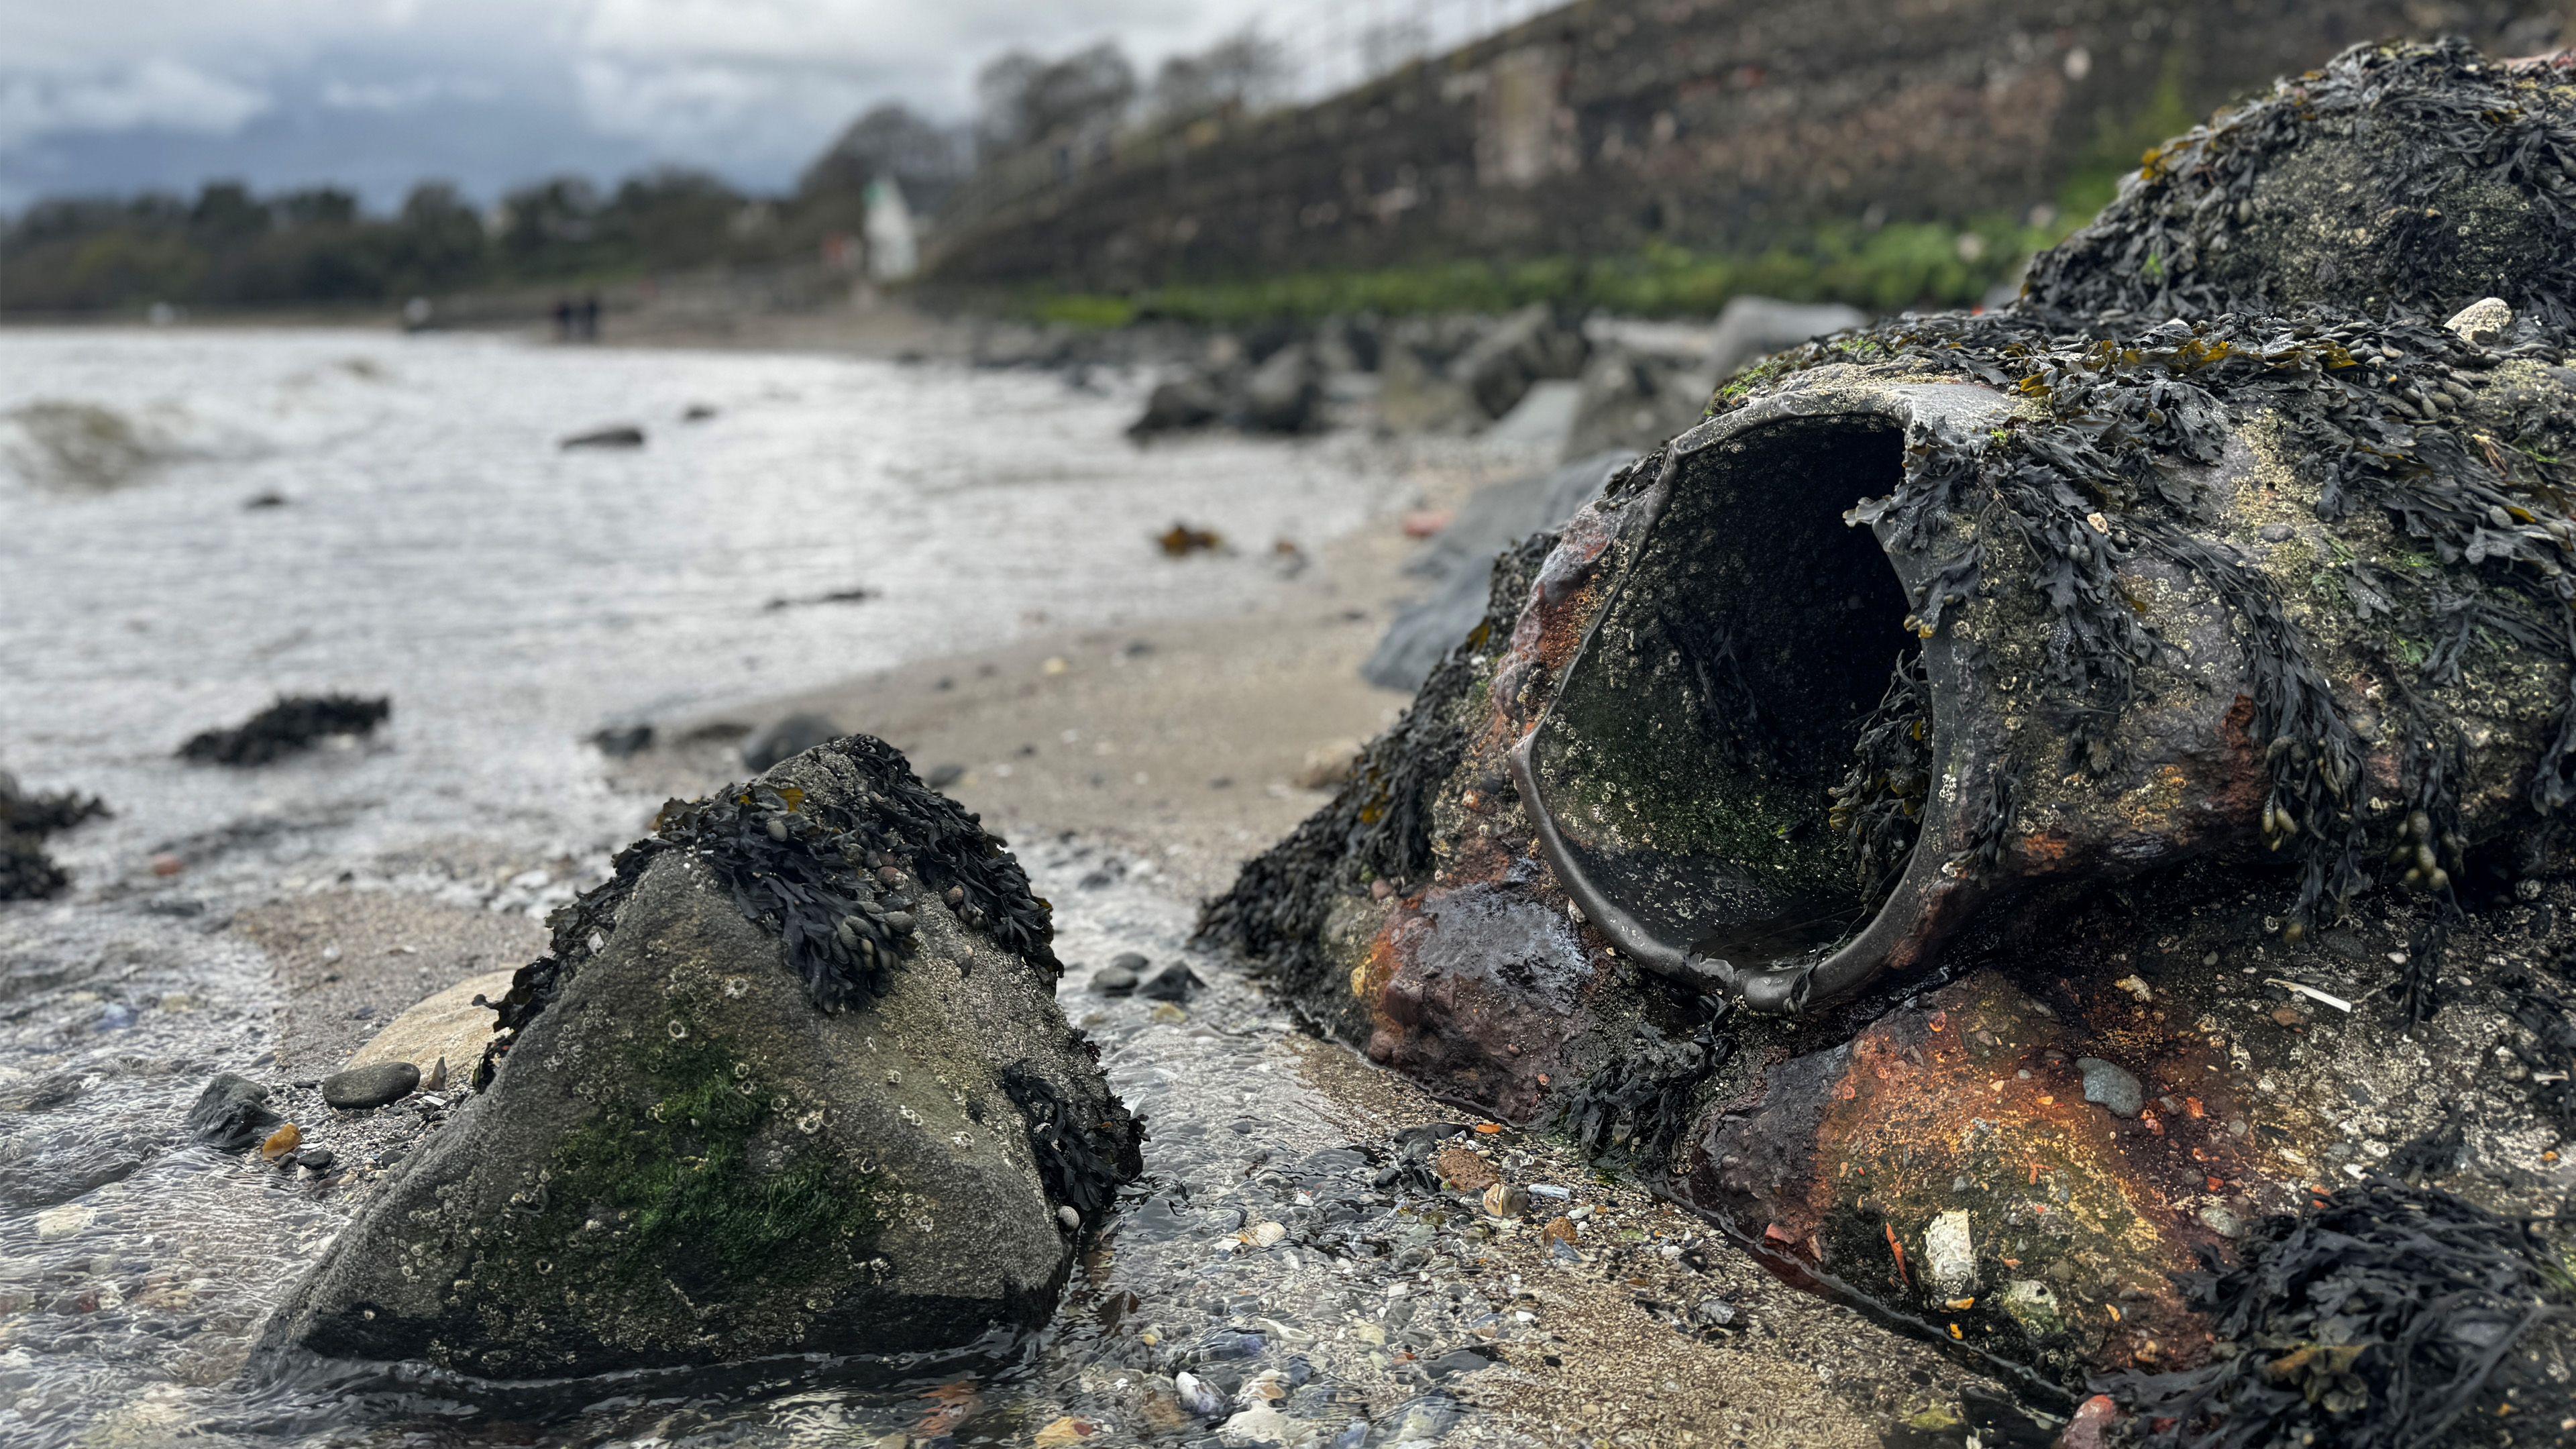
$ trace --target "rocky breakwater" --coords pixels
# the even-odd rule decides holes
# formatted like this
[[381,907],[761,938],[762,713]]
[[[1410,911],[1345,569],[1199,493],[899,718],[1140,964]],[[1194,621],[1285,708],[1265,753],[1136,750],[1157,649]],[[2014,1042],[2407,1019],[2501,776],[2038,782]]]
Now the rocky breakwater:
[[1321,1025],[1438,1091],[1630,1161],[1788,1274],[1914,1326],[2061,1404],[2100,1387],[2165,1437],[2242,1445],[2547,1439],[2576,1426],[2576,1361],[2567,1327],[2576,874],[2562,832],[2576,789],[2576,369],[2576,71],[2565,57],[2501,65],[2458,45],[2365,47],[2155,151],[2101,218],[2037,264],[2018,304],[1980,316],[1909,317],[1789,351],[1723,385],[1706,420],[1612,477],[1591,507],[1497,562],[1489,611],[1330,806],[1246,870],[1203,929],[1251,956]]
[[1057,1010],[1048,912],[998,838],[918,780],[890,746],[855,735],[792,757],[748,785],[664,809],[653,834],[619,855],[613,879],[556,914],[551,952],[517,973],[471,1099],[384,1187],[280,1308],[264,1333],[260,1361],[274,1368],[297,1356],[416,1362],[483,1379],[524,1380],[796,1355],[847,1355],[952,1348],[1047,1317],[1081,1240],[1139,1164],[1140,1125],[1109,1092],[1091,1049]]

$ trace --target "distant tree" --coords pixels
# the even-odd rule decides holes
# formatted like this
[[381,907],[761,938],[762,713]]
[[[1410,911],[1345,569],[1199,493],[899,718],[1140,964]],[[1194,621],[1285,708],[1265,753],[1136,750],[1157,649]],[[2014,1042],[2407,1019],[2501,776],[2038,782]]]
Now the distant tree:
[[392,222],[388,248],[391,279],[399,291],[409,294],[438,293],[475,281],[487,262],[488,242],[481,217],[450,182],[426,182],[413,189]]
[[595,217],[598,238],[606,251],[650,265],[670,267],[700,266],[721,257],[748,203],[744,196],[712,174],[668,166],[625,181]]
[[238,181],[206,182],[190,210],[187,227],[194,245],[220,251],[246,245],[272,228],[273,216],[270,207],[255,199],[245,184]]
[[954,128],[941,126],[898,103],[875,105],[851,124],[803,174],[798,186],[799,199],[821,202],[834,198],[856,199],[872,179],[894,180],[914,208],[934,211],[964,176],[966,161],[964,140]]
[[979,153],[987,157],[1011,153],[1041,144],[1100,134],[1123,120],[1138,96],[1135,69],[1115,42],[1104,42],[1054,61],[1042,61],[1016,50],[988,63],[977,75]]
[[343,226],[354,224],[358,216],[358,198],[352,193],[335,187],[317,187],[284,193],[271,201],[270,207],[286,227]]
[[1170,120],[1190,120],[1231,109],[1259,110],[1279,100],[1286,91],[1289,69],[1284,47],[1249,27],[1197,54],[1167,57],[1157,73],[1152,98],[1155,113]]
[[562,176],[512,191],[503,196],[502,208],[504,219],[499,244],[507,260],[534,275],[556,275],[580,268],[596,234],[600,201],[595,188],[585,177]]

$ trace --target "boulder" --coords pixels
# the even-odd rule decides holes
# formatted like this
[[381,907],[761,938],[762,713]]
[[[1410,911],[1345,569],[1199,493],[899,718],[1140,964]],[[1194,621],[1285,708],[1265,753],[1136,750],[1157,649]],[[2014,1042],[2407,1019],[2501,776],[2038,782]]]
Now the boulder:
[[1570,379],[1579,375],[1590,346],[1580,329],[1547,304],[1536,303],[1502,318],[1450,365],[1449,376],[1466,391],[1488,419],[1500,419],[1512,410],[1535,382],[1546,379]]
[[1756,296],[1741,296],[1729,300],[1722,309],[1701,365],[1721,380],[1762,357],[1822,337],[1866,325],[1868,317],[1857,309],[1840,303],[1797,303]]
[[1564,456],[1570,461],[1610,449],[1642,454],[1700,420],[1719,374],[1698,359],[1610,345],[1597,349],[1579,377],[1573,413],[1563,444]]
[[1321,423],[1322,369],[1313,350],[1304,344],[1292,343],[1279,348],[1249,372],[1244,381],[1239,406],[1240,425],[1247,431],[1290,434],[1312,430]]
[[1382,427],[1399,432],[1457,432],[1481,424],[1489,418],[1470,391],[1452,377],[1451,364],[1475,338],[1479,325],[1475,319],[1414,317],[1391,324],[1384,332],[1379,367],[1379,420]]
[[1140,440],[1162,433],[1203,427],[1220,420],[1226,409],[1226,395],[1219,379],[1203,369],[1194,368],[1159,382],[1149,395],[1144,412],[1126,429],[1129,436]]
[[279,1369],[296,1356],[415,1362],[489,1379],[548,1378],[803,1354],[849,1355],[947,1348],[1044,1320],[1070,1270],[1083,1226],[1099,1222],[1119,1182],[1139,1171],[1139,1126],[1109,1092],[1092,1052],[1056,1008],[1049,918],[1000,842],[917,780],[892,748],[857,735],[801,754],[750,785],[665,810],[655,834],[620,855],[614,879],[557,913],[552,952],[519,972],[475,1095],[392,1178],[279,1308],[262,1335],[262,1362]]
[[384,1061],[372,1065],[349,1068],[323,1079],[319,1087],[325,1103],[336,1110],[362,1111],[384,1106],[399,1100],[417,1088],[423,1079],[421,1070],[408,1061]]
[[1429,593],[1401,607],[1361,672],[1364,679],[1377,687],[1410,691],[1419,688],[1434,668],[1484,617],[1491,572],[1498,554],[1525,537],[1557,527],[1596,497],[1610,477],[1634,455],[1605,451],[1552,470],[1480,489],[1407,568],[1430,583]]
[[452,1075],[460,1077],[480,1061],[498,1028],[494,1005],[509,991],[515,972],[503,969],[469,978],[406,1008],[348,1060],[344,1067],[353,1069],[391,1062],[408,1062],[427,1078],[443,1060]]

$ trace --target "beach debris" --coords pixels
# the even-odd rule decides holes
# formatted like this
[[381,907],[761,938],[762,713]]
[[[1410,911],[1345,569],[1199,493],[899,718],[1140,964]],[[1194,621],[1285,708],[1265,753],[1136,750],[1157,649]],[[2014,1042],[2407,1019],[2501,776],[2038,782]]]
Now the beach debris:
[[863,586],[855,586],[804,597],[773,597],[763,605],[764,612],[776,612],[795,607],[860,603],[878,597],[876,590]]
[[1977,1285],[1978,1273],[1970,1212],[1955,1209],[1936,1215],[1926,1227],[1923,1236],[1923,1265],[1930,1287],[1942,1299],[1956,1299],[1970,1295]]
[[740,754],[746,769],[765,771],[794,756],[841,737],[844,731],[828,716],[816,712],[800,711],[789,715],[750,735],[741,746]]
[[309,749],[326,738],[367,737],[391,717],[390,699],[382,696],[370,698],[337,693],[318,696],[282,696],[239,726],[205,731],[184,742],[177,757],[190,762],[254,768]]
[[923,787],[898,751],[856,734],[794,756],[758,779],[662,809],[655,833],[618,853],[612,878],[554,913],[549,952],[518,971],[499,1008],[501,1031],[445,1125],[409,1156],[277,1310],[257,1350],[262,1371],[284,1371],[291,1354],[422,1362],[489,1379],[549,1377],[805,1353],[868,1354],[952,1347],[1049,1315],[1082,1238],[1140,1166],[1138,1124],[1110,1092],[1093,1051],[1057,1009],[1051,920],[1007,849],[953,802]]
[[290,1120],[279,1127],[261,1142],[259,1149],[262,1157],[271,1162],[278,1162],[296,1151],[304,1141],[300,1126]]
[[1163,553],[1172,558],[1181,558],[1196,553],[1220,550],[1224,543],[1222,536],[1214,530],[1198,528],[1187,523],[1176,521],[1169,529],[1157,536],[1156,541]]
[[324,1078],[319,1086],[326,1105],[346,1111],[368,1110],[389,1104],[409,1094],[421,1084],[422,1074],[417,1066],[407,1061],[389,1061],[347,1069]]
[[631,449],[643,447],[647,441],[645,432],[641,427],[633,425],[614,425],[564,437],[559,443],[560,449]]
[[24,790],[13,775],[0,770],[0,901],[45,899],[61,892],[70,881],[43,846],[46,838],[111,813],[99,798],[71,792],[32,794]]
[[2282,988],[2348,1014],[2353,1010],[2353,1004],[2346,999],[2305,983],[2279,977],[2266,977],[2265,984]]
[[191,1139],[222,1152],[240,1153],[263,1142],[282,1119],[268,1108],[269,1089],[261,1084],[229,1072],[212,1077],[185,1117],[184,1128]]

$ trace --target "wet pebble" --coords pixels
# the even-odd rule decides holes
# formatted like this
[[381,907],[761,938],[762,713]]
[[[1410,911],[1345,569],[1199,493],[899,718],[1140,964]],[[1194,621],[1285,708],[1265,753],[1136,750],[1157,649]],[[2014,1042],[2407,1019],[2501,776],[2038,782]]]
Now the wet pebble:
[[2144,1106],[2143,1086],[2135,1075],[2114,1063],[2095,1057],[2080,1057],[2073,1063],[2082,1074],[2084,1098],[2087,1102],[2102,1106],[2116,1116],[2135,1119]]
[[260,1143],[281,1119],[267,1108],[268,1087],[228,1072],[212,1079],[191,1107],[184,1124],[192,1139],[225,1152],[240,1152]]
[[1169,1002],[1185,1002],[1205,984],[1186,964],[1174,963],[1142,982],[1137,994],[1150,999]]
[[338,1110],[368,1110],[397,1101],[420,1085],[420,1071],[410,1062],[386,1062],[340,1072],[324,1079],[319,1086],[325,1103]]
[[1091,976],[1088,987],[1092,993],[1115,997],[1131,995],[1139,985],[1137,974],[1131,969],[1113,964],[1096,970]]
[[1185,1370],[1175,1375],[1174,1382],[1176,1395],[1184,1409],[1202,1419],[1213,1421],[1227,1416],[1230,1406],[1225,1396],[1197,1375]]

